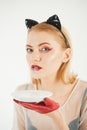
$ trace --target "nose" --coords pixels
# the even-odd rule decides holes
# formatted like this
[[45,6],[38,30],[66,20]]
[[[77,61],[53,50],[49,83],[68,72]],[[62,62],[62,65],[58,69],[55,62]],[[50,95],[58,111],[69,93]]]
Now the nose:
[[36,51],[34,52],[33,53],[33,60],[36,61],[41,61],[41,57],[40,52]]

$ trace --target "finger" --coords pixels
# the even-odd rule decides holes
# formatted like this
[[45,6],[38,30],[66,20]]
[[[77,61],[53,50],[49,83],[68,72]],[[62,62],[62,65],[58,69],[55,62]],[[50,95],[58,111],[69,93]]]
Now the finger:
[[56,102],[48,98],[45,98],[44,101],[46,105],[46,106],[56,108],[58,108],[60,105]]
[[48,98],[45,98],[44,101],[47,106],[51,106],[56,103],[56,102]]
[[13,101],[19,104],[20,101],[19,101],[15,99],[13,99]]

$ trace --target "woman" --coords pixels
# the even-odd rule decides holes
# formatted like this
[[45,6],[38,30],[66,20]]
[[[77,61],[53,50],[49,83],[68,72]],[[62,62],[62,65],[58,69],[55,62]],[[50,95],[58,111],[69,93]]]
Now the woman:
[[59,19],[57,15],[52,15],[47,21],[40,23],[36,21],[30,19],[26,19],[26,25],[28,29],[27,41],[26,46],[27,55],[27,59],[29,66],[31,72],[32,84],[26,84],[19,87],[18,86],[18,90],[22,90],[29,89],[29,90],[36,89],[47,90],[52,92],[54,94],[49,98],[45,98],[42,102],[38,103],[31,103],[19,101],[15,99],[14,98],[15,104],[15,114],[13,128],[12,130],[87,130],[87,82],[81,80],[76,77],[78,76],[74,74],[70,69],[70,63],[72,56],[72,48],[70,40],[69,35],[66,30],[61,24]]

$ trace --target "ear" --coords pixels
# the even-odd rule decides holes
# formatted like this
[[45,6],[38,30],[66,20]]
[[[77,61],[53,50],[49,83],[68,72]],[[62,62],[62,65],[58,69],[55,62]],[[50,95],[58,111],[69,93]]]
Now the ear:
[[68,62],[71,58],[72,54],[72,52],[70,48],[68,48],[64,51],[63,62],[64,63]]

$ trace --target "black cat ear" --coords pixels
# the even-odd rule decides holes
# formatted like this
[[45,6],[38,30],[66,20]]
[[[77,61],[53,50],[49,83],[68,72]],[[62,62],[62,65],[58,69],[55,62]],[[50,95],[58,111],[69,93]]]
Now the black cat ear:
[[[54,16],[49,17],[45,23],[51,24],[52,25],[59,29],[61,32],[61,24],[59,19],[57,15],[52,15]],[[30,28],[35,25],[39,23],[38,22],[34,20],[30,19],[25,19],[25,23],[27,28]]]
[[57,15],[52,15],[54,16],[49,17],[46,23],[50,24],[54,26],[60,30],[61,32],[61,24],[59,19]]
[[30,19],[25,19],[25,23],[27,28],[30,28],[35,25],[39,23],[38,22],[34,20]]

